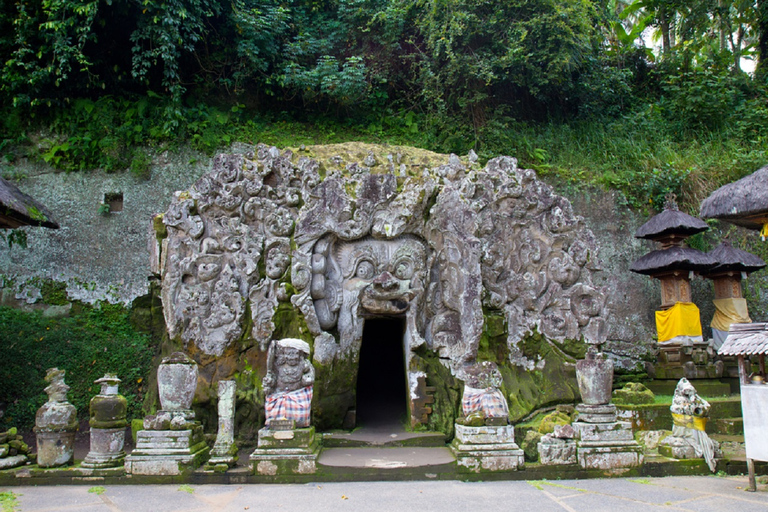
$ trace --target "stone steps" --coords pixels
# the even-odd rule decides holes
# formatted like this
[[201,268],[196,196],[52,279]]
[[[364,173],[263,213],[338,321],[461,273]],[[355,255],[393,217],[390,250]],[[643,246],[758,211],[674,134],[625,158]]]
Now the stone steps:
[[719,418],[714,421],[715,425],[714,433],[719,434],[733,436],[743,436],[744,432],[743,418],[739,417],[733,418]]

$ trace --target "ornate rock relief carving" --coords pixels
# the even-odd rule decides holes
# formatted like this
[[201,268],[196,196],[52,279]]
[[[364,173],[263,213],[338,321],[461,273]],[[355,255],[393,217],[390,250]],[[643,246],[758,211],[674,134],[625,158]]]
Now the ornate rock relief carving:
[[[437,169],[396,177],[393,167],[382,175],[353,162],[344,169],[326,168],[323,180],[318,162],[261,146],[255,154],[218,156],[212,172],[199,180],[189,192],[179,193],[163,218],[169,234],[163,245],[163,303],[169,335],[193,344],[205,354],[220,356],[238,340],[257,342],[261,351],[267,351],[275,331],[274,316],[279,304],[289,302],[300,311],[307,326],[313,361],[326,365],[340,359],[357,360],[364,320],[371,316],[405,316],[406,362],[413,388],[424,370],[412,364],[413,349],[425,344],[455,373],[460,367],[475,362],[484,324],[484,310],[500,312],[506,323],[510,363],[531,369],[544,363],[517,345],[535,329],[549,339],[604,340],[605,299],[602,291],[592,284],[592,273],[597,270],[595,238],[572,211],[570,203],[536,178],[534,171],[517,169],[515,160],[506,156],[491,160],[483,170],[466,169],[457,157]],[[246,337],[244,314],[250,308],[252,327]]]

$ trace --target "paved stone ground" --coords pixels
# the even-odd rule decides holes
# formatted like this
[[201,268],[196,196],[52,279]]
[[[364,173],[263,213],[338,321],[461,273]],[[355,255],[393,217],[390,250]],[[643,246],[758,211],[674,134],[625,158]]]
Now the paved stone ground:
[[645,511],[768,512],[768,485],[759,485],[756,493],[745,492],[747,477],[694,476],[639,479],[626,478],[581,480],[494,482],[371,482],[282,485],[208,485],[82,486],[57,486],[0,488],[0,492],[11,492],[17,495],[17,511],[26,512],[204,512],[265,511],[360,512],[397,511],[442,512],[458,510],[556,512]]

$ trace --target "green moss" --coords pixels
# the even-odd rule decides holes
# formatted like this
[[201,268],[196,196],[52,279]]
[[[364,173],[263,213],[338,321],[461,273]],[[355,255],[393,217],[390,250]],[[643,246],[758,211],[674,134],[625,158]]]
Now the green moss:
[[614,390],[612,400],[614,404],[621,405],[630,405],[651,404],[655,403],[655,397],[652,391],[651,391],[642,384],[631,382],[633,383],[628,383],[621,389]]
[[273,316],[273,322],[275,326],[272,337],[273,339],[294,338],[303,340],[307,342],[312,346],[314,341],[303,315],[300,310],[289,303],[280,303],[277,308]]
[[54,305],[65,305],[69,303],[69,298],[66,290],[67,286],[65,282],[59,282],[47,279],[43,279],[40,285],[42,300],[45,304]]
[[164,214],[158,214],[153,217],[152,222],[153,229],[158,243],[162,243],[163,239],[167,238],[168,234],[167,228],[163,221]]
[[566,425],[571,423],[571,418],[566,414],[556,411],[545,416],[542,420],[538,428],[538,432],[542,434],[546,434],[554,432],[554,427],[558,425]]
[[423,346],[416,350],[416,356],[412,360],[413,367],[411,371],[417,370],[425,371],[427,384],[435,388],[434,396],[435,402],[431,404],[432,412],[429,416],[426,428],[431,431],[443,432],[449,437],[453,437],[454,422],[461,412],[461,401],[463,390],[463,384],[451,374],[450,370],[443,365],[436,353]]
[[537,409],[560,403],[574,403],[579,396],[575,373],[575,360],[548,342],[541,334],[534,332],[520,343],[528,359],[536,362],[536,366],[532,371],[522,366],[512,365],[507,361],[498,366],[504,380],[504,386],[510,409],[510,420],[515,423]]

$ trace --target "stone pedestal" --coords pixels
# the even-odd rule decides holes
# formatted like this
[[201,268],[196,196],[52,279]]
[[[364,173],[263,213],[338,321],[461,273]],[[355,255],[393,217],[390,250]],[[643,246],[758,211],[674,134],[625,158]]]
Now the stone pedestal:
[[473,472],[490,471],[516,470],[524,466],[524,453],[514,441],[514,429],[512,425],[496,426],[480,426],[474,427],[455,424],[455,438],[451,445],[451,449],[456,457],[459,467]]
[[90,450],[86,457],[81,464],[81,467],[95,469],[118,467],[123,466],[126,455],[124,449],[125,431],[125,427],[104,429],[92,427],[90,431]]
[[616,409],[614,405],[592,405],[580,404],[575,408],[579,414],[578,420],[572,424],[578,438],[577,447],[577,459],[580,466],[586,469],[610,469],[629,468],[639,466],[643,463],[643,449],[634,439],[630,422],[616,421]]
[[292,474],[313,474],[316,470],[316,462],[320,449],[320,442],[315,433],[315,427],[301,428],[289,428],[279,425],[280,421],[273,421],[271,426],[262,428],[259,432],[257,448],[250,456],[251,468],[254,474],[263,475]]
[[142,430],[137,433],[136,449],[125,459],[125,469],[127,473],[139,475],[179,475],[191,472],[205,462],[209,453],[209,448],[205,441],[202,425],[196,423],[186,430]]

